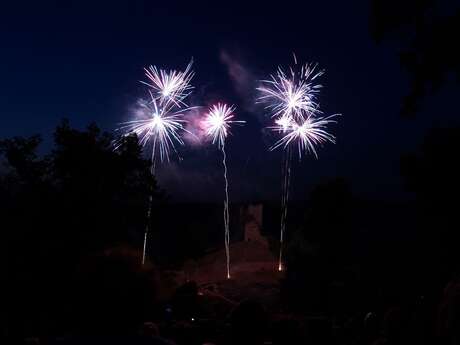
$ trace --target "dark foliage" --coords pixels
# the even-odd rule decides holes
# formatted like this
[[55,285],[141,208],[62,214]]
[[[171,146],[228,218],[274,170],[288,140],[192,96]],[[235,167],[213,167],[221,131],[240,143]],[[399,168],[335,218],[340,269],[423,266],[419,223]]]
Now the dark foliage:
[[288,303],[295,308],[303,309],[307,308],[312,311],[323,311],[327,308],[328,292],[328,287],[333,285],[335,279],[343,275],[343,271],[350,259],[349,250],[350,246],[346,240],[350,238],[351,212],[355,202],[347,184],[344,180],[340,179],[319,186],[312,192],[305,215],[304,223],[299,225],[294,234],[290,237],[287,249],[287,272],[283,286]]
[[143,159],[136,137],[127,137],[117,152],[113,150],[111,143],[112,138],[93,125],[83,131],[72,129],[66,120],[55,130],[55,149],[44,157],[38,157],[37,150],[41,140],[38,136],[0,140],[0,154],[4,158],[5,170],[1,180],[2,231],[8,238],[8,260],[9,286],[15,293],[11,302],[10,324],[20,329],[10,329],[10,332],[37,331],[42,321],[50,327],[70,321],[56,315],[71,315],[73,296],[79,296],[80,292],[71,282],[76,267],[88,254],[100,252],[121,243],[126,247],[140,248],[144,226],[148,194],[152,190],[158,201],[159,194],[153,177],[149,171],[149,162]]
[[458,270],[460,261],[460,252],[457,247],[460,242],[460,235],[458,231],[460,224],[457,213],[458,203],[458,196],[460,192],[460,163],[456,160],[460,147],[459,143],[460,127],[433,129],[427,136],[421,147],[420,153],[407,155],[402,158],[402,172],[408,188],[416,194],[416,203],[418,215],[419,238],[421,245],[420,249],[424,254],[425,261],[432,264],[437,263],[439,267],[434,274],[445,276]]
[[267,330],[268,316],[263,306],[256,302],[251,300],[247,300],[238,305],[232,313],[231,317],[232,335],[233,344],[263,344],[266,336]]

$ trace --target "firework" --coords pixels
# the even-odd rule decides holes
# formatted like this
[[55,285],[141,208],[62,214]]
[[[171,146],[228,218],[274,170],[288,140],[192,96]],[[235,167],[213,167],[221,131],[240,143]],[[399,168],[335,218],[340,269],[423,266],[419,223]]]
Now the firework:
[[208,112],[204,121],[204,125],[206,132],[207,136],[212,139],[212,143],[217,144],[220,149],[225,146],[225,140],[229,133],[230,125],[233,123],[245,123],[245,121],[238,121],[232,120],[234,117],[235,106],[229,106],[226,104],[220,103],[215,104],[217,105],[212,105]]
[[153,166],[158,156],[161,162],[165,160],[169,161],[171,152],[176,152],[176,144],[184,145],[184,143],[180,135],[184,130],[183,110],[173,111],[170,106],[166,107],[159,106],[158,102],[151,93],[149,102],[142,101],[139,103],[140,107],[137,112],[138,119],[122,123],[118,130],[123,131],[125,135],[136,134],[142,147],[151,147],[151,157],[152,164]]
[[310,64],[306,64],[297,70],[293,67],[289,68],[288,74],[280,67],[277,72],[268,79],[261,81],[261,86],[256,89],[262,94],[257,101],[268,104],[266,108],[270,110],[272,118],[282,118],[291,117],[295,119],[301,119],[307,114],[315,114],[319,112],[319,107],[316,99],[322,86],[316,83],[316,79],[325,72],[321,70],[317,71],[317,65]]
[[259,101],[267,104],[266,106],[275,125],[268,127],[282,136],[269,150],[283,147],[282,177],[281,216],[280,239],[278,270],[283,271],[283,244],[286,227],[290,185],[292,153],[293,148],[297,148],[299,159],[305,154],[311,153],[317,158],[317,147],[327,142],[335,143],[335,137],[326,130],[327,125],[336,121],[332,118],[338,115],[323,117],[317,100],[322,85],[317,83],[317,78],[324,74],[324,70],[318,70],[316,64],[306,64],[298,68],[296,58],[294,54],[294,66],[289,68],[287,74],[280,66],[276,73],[271,75],[269,79],[261,81],[261,86],[257,88],[260,93]]
[[187,107],[187,105],[184,101],[190,94],[193,88],[190,83],[194,75],[192,69],[193,59],[187,66],[184,71],[168,70],[160,69],[155,66],[150,66],[144,69],[146,77],[148,78],[148,82],[141,82],[150,88],[153,96],[161,105],[165,105],[171,102],[177,107]]
[[279,147],[287,148],[292,145],[296,145],[298,150],[299,158],[304,154],[312,153],[317,159],[318,157],[316,147],[327,142],[335,143],[335,137],[326,131],[326,128],[328,124],[337,122],[333,118],[339,115],[337,114],[326,117],[315,117],[309,114],[304,120],[298,121],[281,119],[280,121],[276,122],[276,126],[272,127],[273,130],[285,133],[283,137],[276,142],[269,150],[273,150]]
[[223,215],[224,223],[224,231],[225,235],[224,237],[226,256],[227,279],[230,279],[230,257],[229,244],[230,240],[229,223],[229,202],[227,169],[225,145],[225,140],[229,133],[230,125],[233,123],[245,123],[245,121],[233,121],[235,108],[236,107],[221,103],[217,103],[216,105],[211,106],[203,122],[206,134],[212,141],[213,144],[217,144],[222,153],[222,161],[225,185],[224,190],[225,194]]
[[294,122],[291,116],[285,115],[275,120],[275,126],[271,129],[278,131],[282,133],[284,133],[289,130],[292,126]]
[[[176,146],[184,144],[181,134],[186,131],[184,127],[186,121],[183,119],[184,113],[191,109],[185,102],[186,99],[190,94],[193,88],[190,83],[195,73],[191,70],[193,61],[191,61],[184,71],[167,70],[159,69],[154,65],[144,69],[149,82],[141,82],[149,87],[149,101],[139,101],[139,107],[135,113],[136,119],[121,124],[118,130],[123,132],[123,136],[134,134],[138,137],[140,145],[145,148],[151,148],[151,172],[154,176],[157,157],[161,162],[169,160],[172,152],[177,153]],[[153,196],[152,197],[153,189],[149,196],[147,215],[147,223],[144,234],[142,264],[145,264],[147,239],[150,225]],[[121,140],[116,143],[115,150],[119,147]]]

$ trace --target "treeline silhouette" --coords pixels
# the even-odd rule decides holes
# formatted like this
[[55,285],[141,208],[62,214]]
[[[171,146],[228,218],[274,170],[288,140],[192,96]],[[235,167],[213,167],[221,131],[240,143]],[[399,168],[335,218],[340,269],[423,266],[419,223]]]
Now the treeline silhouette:
[[[298,337],[322,344],[387,343],[453,344],[458,339],[459,305],[459,230],[458,204],[460,168],[458,162],[460,128],[437,129],[430,132],[419,151],[401,158],[401,173],[414,198],[410,201],[372,201],[359,198],[345,179],[338,178],[317,186],[305,201],[292,204],[286,251],[286,273],[281,282],[280,309],[268,311],[253,301],[242,305],[229,320],[204,307],[196,286],[191,285],[177,289],[167,271],[180,268],[185,261],[198,258],[211,249],[221,249],[221,204],[172,204],[150,173],[150,162],[143,157],[136,137],[125,137],[119,149],[113,150],[113,138],[93,125],[84,130],[74,130],[66,120],[55,129],[53,149],[41,157],[37,152],[41,141],[39,136],[0,140],[0,153],[3,165],[0,181],[0,199],[3,237],[7,239],[7,274],[6,313],[2,332],[12,338],[103,335],[122,337],[136,333],[142,322],[155,320],[178,343],[198,343],[210,337],[227,344],[232,338],[224,326],[229,321],[234,324],[234,342],[241,343],[249,339],[257,343],[271,338],[274,342]],[[143,268],[140,264],[141,246],[149,194],[153,187],[154,198],[149,263]],[[266,203],[264,209],[264,234],[272,238],[272,249],[276,255],[280,206]],[[243,236],[238,217],[238,205],[234,205],[232,225],[235,241]],[[181,319],[189,320],[191,315],[208,318],[206,326],[183,326]],[[248,328],[256,333],[249,336],[247,324],[254,313],[260,323]],[[275,314],[290,315],[286,321],[274,322]],[[290,329],[291,338],[282,333]],[[299,315],[309,320],[299,322]],[[168,311],[170,303],[175,311]]]
[[[157,266],[163,271],[180,268],[185,261],[198,258],[210,249],[220,249],[222,221],[222,204],[172,204],[164,190],[160,189],[150,171],[151,162],[143,156],[141,147],[135,136],[124,137],[114,150],[114,137],[92,124],[83,130],[73,129],[65,119],[54,131],[54,144],[47,154],[38,155],[42,139],[39,135],[0,140],[0,204],[3,234],[6,239],[7,285],[13,293],[9,295],[5,312],[4,333],[24,336],[69,331],[90,331],[110,329],[117,332],[139,326],[139,322],[151,318],[157,311],[150,302],[157,301],[157,291],[160,296],[171,294],[171,279],[165,276],[159,280]],[[144,267],[140,266],[144,231],[147,221],[148,198],[152,191],[154,196],[147,254],[150,262]],[[238,229],[237,217],[232,220],[234,230]]]
[[[459,147],[460,127],[432,129],[427,135],[419,151],[401,157],[401,172],[408,190],[414,194],[410,201],[376,202],[357,198],[344,180],[340,179],[318,186],[311,194],[304,214],[305,220],[290,237],[287,252],[287,274],[281,286],[285,304],[296,310],[322,313],[326,312],[332,318],[328,327],[342,325],[344,343],[354,343],[359,338],[362,343],[371,343],[380,331],[382,343],[399,344],[407,343],[428,344],[455,344],[459,342],[460,308],[460,220],[457,213],[460,182],[460,165],[456,159]],[[368,321],[347,329],[342,323],[359,321],[349,315],[366,315]],[[331,328],[322,334],[327,338],[333,333]],[[352,330],[360,329],[358,333],[347,333]]]
[[161,197],[153,177],[149,172],[149,163],[142,157],[140,148],[135,138],[127,136],[116,153],[112,147],[112,138],[92,124],[84,131],[73,130],[66,120],[54,131],[54,147],[50,153],[42,157],[36,153],[41,140],[39,136],[1,140],[0,151],[6,164],[1,180],[2,231],[8,239],[8,283],[14,294],[10,302],[9,320],[12,327],[25,328],[19,332],[37,330],[39,319],[57,322],[66,319],[49,315],[63,315],[71,308],[76,290],[72,287],[75,269],[84,257],[121,244],[128,247],[137,245],[139,234],[135,230],[145,226],[145,214],[149,190],[153,186],[156,201]]

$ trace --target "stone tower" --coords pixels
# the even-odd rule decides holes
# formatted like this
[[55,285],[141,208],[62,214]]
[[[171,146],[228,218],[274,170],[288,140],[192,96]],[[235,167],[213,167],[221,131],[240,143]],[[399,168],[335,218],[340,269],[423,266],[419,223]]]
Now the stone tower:
[[268,246],[268,243],[266,239],[261,233],[263,218],[263,204],[251,204],[245,207],[242,207],[241,212],[244,228],[244,242],[253,242]]

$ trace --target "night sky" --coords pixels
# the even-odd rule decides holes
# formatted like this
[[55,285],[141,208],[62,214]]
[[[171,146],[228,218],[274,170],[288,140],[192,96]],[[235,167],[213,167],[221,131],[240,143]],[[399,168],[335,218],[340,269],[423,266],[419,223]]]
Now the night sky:
[[[330,128],[337,137],[337,145],[328,144],[320,150],[319,160],[310,157],[295,165],[292,184],[294,199],[304,199],[314,184],[336,177],[346,177],[358,195],[371,198],[403,200],[411,196],[404,191],[399,171],[400,154],[415,150],[430,127],[444,124],[452,120],[455,98],[452,93],[441,92],[425,101],[415,119],[403,119],[400,114],[402,100],[408,89],[407,77],[399,62],[398,47],[390,42],[376,45],[369,30],[370,6],[369,1],[306,1],[296,5],[289,2],[279,2],[275,5],[233,1],[205,3],[190,1],[183,5],[170,0],[164,2],[132,0],[119,5],[111,1],[93,1],[20,2],[13,7],[2,5],[0,17],[0,93],[1,115],[0,138],[39,133],[44,137],[42,152],[46,153],[52,146],[52,131],[62,118],[68,118],[74,127],[81,128],[94,121],[104,130],[113,131],[119,123],[129,119],[131,107],[147,91],[138,81],[144,79],[142,68],[153,63],[160,67],[183,68],[193,56],[196,75],[193,83],[196,88],[192,101],[204,105],[219,99],[237,105],[237,116],[248,123],[243,127],[235,127],[227,145],[231,191],[233,201],[278,199],[280,192],[280,153],[267,152],[273,139],[261,131],[264,112],[262,107],[254,104],[256,81],[267,77],[280,65],[286,66],[292,62],[292,51],[303,62],[316,62],[327,71],[321,81],[324,86],[319,101],[325,114],[342,113],[338,124]],[[180,149],[183,159],[161,167],[158,172],[160,184],[178,201],[199,201],[222,200],[222,178],[219,152],[213,146],[199,147],[186,146]]]

